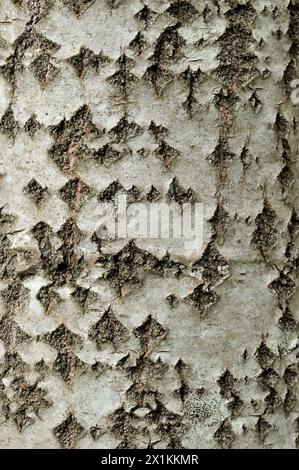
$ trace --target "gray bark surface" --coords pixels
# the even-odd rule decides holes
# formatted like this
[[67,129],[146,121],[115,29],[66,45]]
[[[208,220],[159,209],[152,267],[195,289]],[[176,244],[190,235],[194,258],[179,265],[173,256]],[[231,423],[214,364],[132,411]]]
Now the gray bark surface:
[[[297,0],[158,0],[0,0],[0,424],[0,448],[8,448],[230,448],[299,448],[298,380],[299,258],[298,109],[293,82],[298,78],[299,27],[299,4]],[[201,254],[189,260],[175,245],[166,250],[164,245],[147,240],[101,241],[95,232],[99,202],[111,202],[121,192],[134,201],[203,202],[204,211],[204,243]]]

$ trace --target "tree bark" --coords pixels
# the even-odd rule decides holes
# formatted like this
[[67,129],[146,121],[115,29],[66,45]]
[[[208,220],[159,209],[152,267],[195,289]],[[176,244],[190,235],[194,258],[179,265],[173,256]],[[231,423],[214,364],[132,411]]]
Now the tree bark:
[[[0,447],[43,448],[299,448],[298,381],[298,319],[299,293],[297,286],[299,264],[298,101],[299,2],[295,0],[215,0],[210,2],[168,0],[2,0],[0,7],[0,291]],[[180,208],[184,202],[201,202],[204,210],[204,242],[196,256],[187,256],[175,243],[156,240],[102,240],[97,230],[100,203],[114,203],[119,193],[127,196],[129,202],[170,202]]]

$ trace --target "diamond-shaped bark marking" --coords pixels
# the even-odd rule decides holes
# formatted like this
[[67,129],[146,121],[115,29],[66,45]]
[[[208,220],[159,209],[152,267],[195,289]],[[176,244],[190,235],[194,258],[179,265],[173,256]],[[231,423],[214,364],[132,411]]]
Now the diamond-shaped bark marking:
[[214,98],[214,102],[217,109],[219,113],[221,132],[220,134],[223,138],[229,134],[229,131],[234,122],[235,116],[234,118],[235,113],[236,105],[239,100],[238,96],[235,91],[229,90],[229,91],[225,88],[221,88]]
[[220,253],[214,244],[210,242],[204,252],[202,256],[199,260],[192,264],[192,272],[197,272],[201,273],[203,280],[211,285],[215,285],[221,281],[229,275],[229,266],[224,257]]
[[[57,51],[61,46],[58,44],[39,33],[33,28],[31,30],[31,35],[34,39],[36,43],[37,48],[39,48],[46,52],[53,53]],[[22,44],[22,41],[20,41],[20,44]]]
[[93,151],[84,143],[79,141],[72,143],[67,137],[63,142],[59,141],[53,144],[49,150],[48,153],[49,156],[59,168],[62,172],[68,172],[74,168],[79,162],[86,158],[89,158],[93,156]]
[[173,74],[164,67],[163,67],[157,63],[154,63],[147,68],[143,76],[144,80],[150,84],[154,89],[157,95],[160,96],[166,87],[173,79]]
[[70,171],[78,161],[85,157],[92,156],[93,152],[87,146],[87,140],[101,135],[102,133],[93,122],[91,113],[87,105],[84,105],[77,110],[73,116],[69,119],[64,118],[59,124],[50,127],[51,134],[55,141],[55,142],[48,151],[50,157],[62,171]]
[[53,53],[59,49],[60,45],[50,40],[46,37],[39,33],[32,25],[30,21],[28,21],[22,34],[17,37],[13,44],[14,50],[15,48],[16,59],[19,63],[22,59],[25,51],[29,49],[40,50],[49,53]]
[[297,403],[297,394],[294,390],[293,388],[288,388],[287,392],[284,399],[283,406],[284,412],[288,415],[295,407]]
[[54,79],[57,74],[59,69],[52,64],[50,54],[44,52],[35,59],[30,66],[30,68],[33,74],[42,85],[45,86]]
[[149,191],[146,195],[146,198],[149,202],[153,202],[157,200],[161,195],[161,194],[157,188],[156,188],[152,185],[150,190]]
[[133,185],[128,189],[126,191],[127,199],[127,203],[130,204],[138,201],[142,199],[142,193],[140,189],[135,185]]
[[102,147],[97,150],[93,152],[93,158],[98,162],[102,164],[108,165],[115,162],[121,158],[123,157],[124,153],[117,150],[113,148],[112,144],[107,143]]
[[5,64],[0,66],[0,74],[11,86],[13,90],[15,90],[16,84],[16,78],[17,74],[22,72],[24,68],[18,57],[17,53],[15,52],[7,58]]
[[278,111],[274,125],[274,129],[276,133],[278,138],[282,143],[284,148],[288,149],[288,144],[287,140],[289,135],[290,129],[290,125],[287,119],[279,112]]
[[282,400],[280,396],[276,390],[272,387],[270,387],[269,390],[269,394],[265,397],[264,401],[266,405],[266,411],[272,413],[274,413],[277,408],[279,408],[282,403]]
[[89,333],[89,339],[95,341],[97,348],[100,350],[105,343],[110,343],[114,346],[121,342],[126,340],[127,334],[127,330],[115,316],[112,311],[111,306],[103,315],[99,321],[90,328]]
[[11,106],[10,104],[1,119],[0,124],[0,132],[5,135],[14,142],[16,136],[18,133],[20,129],[18,122],[15,120],[13,111]]
[[79,17],[96,1],[94,0],[61,0],[63,4],[67,6],[69,9],[71,11],[77,16]]
[[127,95],[128,91],[132,88],[134,84],[137,80],[137,77],[130,72],[130,68],[134,65],[134,61],[124,54],[118,58],[117,63],[120,69],[114,73],[114,74],[107,78],[107,82],[115,86],[122,94]]
[[143,49],[147,46],[147,42],[145,39],[144,35],[139,31],[136,35],[134,39],[130,42],[129,47],[138,55],[142,53]]
[[255,221],[256,229],[253,233],[251,242],[254,247],[258,249],[262,256],[265,257],[271,249],[273,249],[276,243],[277,237],[277,231],[276,227],[277,221],[277,216],[275,212],[270,205],[269,201],[265,201],[264,206],[261,213],[257,214]]
[[180,358],[175,365],[174,368],[178,373],[181,378],[184,376],[184,371],[187,370],[188,370],[188,365]]
[[88,196],[92,195],[92,191],[87,184],[83,182],[80,178],[76,177],[78,178],[70,179],[59,191],[61,197],[68,205],[72,209],[79,209],[82,205],[84,201]]
[[124,190],[123,186],[117,181],[115,181],[110,184],[103,190],[99,193],[98,197],[99,201],[106,202],[114,201],[115,197],[119,191],[123,192]]
[[138,187],[134,185],[128,189],[126,189],[117,181],[113,181],[109,186],[99,193],[98,199],[103,202],[109,202],[114,201],[118,193],[126,194],[128,204],[135,202],[141,199],[142,195],[141,191]]
[[253,157],[246,145],[245,144],[240,155],[240,159],[242,163],[243,167],[243,170],[246,171],[250,166],[253,160]]
[[79,160],[86,156],[92,156],[93,152],[87,147],[87,140],[101,135],[102,133],[93,122],[91,113],[87,105],[84,105],[77,110],[73,116],[69,119],[64,118],[59,124],[50,127],[51,134],[55,141],[55,142],[48,151],[50,157],[62,171],[70,171]]
[[273,364],[275,360],[275,355],[265,343],[264,340],[263,340],[257,349],[255,353],[256,359],[257,357],[257,361],[261,368],[265,369],[270,368]]
[[16,308],[23,304],[27,297],[30,289],[25,288],[21,282],[17,280],[12,281],[5,289],[0,292],[4,300],[6,308],[8,311],[14,314]]
[[243,401],[238,393],[232,393],[232,399],[228,404],[228,409],[230,410],[231,414],[231,418],[233,419],[240,415],[241,410],[244,408],[244,401]]
[[99,425],[94,425],[96,426],[92,426],[89,430],[90,434],[94,441],[96,441],[102,434],[102,430]]
[[276,371],[272,368],[267,368],[262,371],[262,372],[257,378],[258,383],[259,383],[264,390],[268,390],[270,387],[274,387],[280,378],[280,377]]
[[[189,366],[180,358],[174,367],[179,376],[180,382],[180,387],[175,390],[174,391],[174,395],[180,398],[180,399],[183,404],[191,393],[192,395],[192,391],[188,384],[188,380],[186,378],[186,373],[189,369]],[[199,397],[204,393],[204,389],[202,388],[196,390],[198,397]]]
[[184,420],[183,416],[179,414],[169,410],[156,396],[155,399],[156,405],[147,415],[147,419],[152,423],[156,425],[156,430],[160,435],[164,439],[168,440],[167,448],[182,448],[181,436],[184,430],[185,426]]
[[53,433],[60,444],[62,448],[73,448],[77,440],[83,435],[85,430],[83,426],[79,423],[74,414],[70,413],[66,419],[59,425],[53,429]]
[[283,193],[287,192],[291,187],[294,183],[296,179],[294,174],[289,164],[287,163],[286,163],[279,174],[277,178],[281,186],[282,190]]
[[75,268],[78,262],[75,252],[76,245],[81,241],[82,237],[82,233],[78,226],[73,218],[69,218],[60,228],[57,233],[59,237],[63,242],[60,248],[63,256],[63,262],[66,266]]
[[252,32],[252,25],[257,13],[253,6],[249,2],[242,5],[236,3],[225,14],[229,23],[224,32],[217,41],[221,49],[217,57],[220,63],[216,70],[216,74],[224,83],[233,84],[236,86],[244,86],[256,78],[260,73],[256,66],[258,59],[256,55],[252,51],[252,46],[255,42]]
[[224,240],[225,233],[226,233],[229,222],[229,215],[227,211],[226,211],[221,203],[218,203],[215,211],[213,215],[209,221],[213,229],[213,239],[217,239],[218,244]]
[[148,267],[154,272],[162,276],[168,275],[173,276],[179,278],[187,266],[179,262],[172,260],[168,251],[161,259],[157,258],[153,260],[149,257],[148,260]]
[[13,392],[12,401],[16,408],[10,415],[20,431],[22,431],[24,427],[34,422],[36,417],[40,417],[40,412],[44,409],[52,406],[52,402],[46,399],[47,391],[37,385],[39,383],[29,384],[21,375],[12,381],[10,385],[10,393]]
[[53,371],[59,374],[65,382],[70,383],[74,375],[79,375],[85,372],[89,368],[88,364],[84,363],[79,357],[75,355],[71,352],[59,352],[57,355],[55,360],[53,364]]
[[[107,271],[105,277],[111,284],[115,288],[118,290],[121,295],[124,287],[130,288],[141,283],[138,273],[139,269],[142,267],[146,268],[148,258],[148,254],[144,251],[137,248],[133,242],[129,242],[124,248],[117,253],[112,255],[104,255],[99,259],[99,263],[106,267]],[[151,259],[155,259],[152,255]]]
[[64,324],[61,324],[53,331],[44,335],[43,340],[49,344],[58,351],[63,352],[80,347],[82,344],[82,338],[76,334],[72,332],[67,328],[66,328]]
[[126,392],[126,397],[133,400],[142,406],[145,406],[145,399],[148,398],[151,402],[151,395],[155,393],[150,384],[150,378],[154,376],[156,380],[161,380],[163,376],[169,368],[168,365],[163,362],[160,357],[155,361],[150,358],[149,355],[152,351],[152,343],[150,337],[148,343],[144,347],[143,354],[136,359],[136,366],[124,368],[126,371],[130,379],[133,380],[133,383]]
[[62,256],[62,261],[57,266],[55,275],[57,283],[74,282],[80,274],[84,268],[84,256],[77,252],[76,248],[82,238],[82,233],[73,218],[69,218],[58,231],[58,236],[61,238],[62,242],[59,252]]
[[50,286],[42,286],[36,295],[36,297],[42,305],[46,311],[47,312],[53,307],[58,304],[59,301],[61,300],[59,295],[54,289],[52,285],[48,285]]
[[104,266],[107,270],[105,277],[115,289],[116,287],[121,295],[129,291],[136,285],[140,285],[142,281],[141,276],[141,270],[145,271],[149,270],[161,276],[169,274],[178,277],[180,276],[185,266],[178,262],[173,261],[170,257],[168,253],[160,259],[148,252],[137,247],[133,241],[130,241],[126,246],[117,253],[110,255],[103,255],[98,259],[98,263]]
[[141,134],[142,133],[142,129],[139,125],[134,122],[129,122],[126,117],[127,116],[123,116],[119,121],[112,129],[110,129],[109,133],[113,139],[116,143],[125,142],[129,139]]
[[296,384],[298,375],[297,372],[297,365],[295,364],[290,364],[285,370],[283,376],[283,377],[285,381],[288,386],[293,386]]
[[189,65],[188,68],[182,72],[181,71],[181,75],[180,75],[183,80],[186,81],[189,86],[195,85],[199,83],[199,82],[202,77],[203,73],[199,67],[195,70],[193,70]]
[[17,7],[21,7],[23,2],[23,0],[12,0],[12,3]]
[[296,77],[296,63],[294,58],[292,58],[287,65],[284,71],[283,77],[283,81],[285,85],[286,90],[289,96],[292,92],[292,83],[293,81]]
[[287,305],[287,301],[295,294],[296,290],[296,284],[294,280],[288,275],[282,272],[281,272],[278,278],[275,279],[270,283],[268,287],[275,292],[278,298],[279,303],[284,309]]
[[42,358],[40,361],[36,362],[34,366],[34,370],[39,373],[42,377],[49,371],[49,367],[46,363],[44,359]]
[[152,22],[157,15],[157,13],[152,10],[146,5],[144,7],[135,14],[135,18],[141,22],[146,26],[151,22]]
[[138,338],[143,348],[148,352],[149,347],[151,349],[153,345],[160,343],[167,335],[167,330],[155,319],[150,315],[149,315],[143,324],[133,330],[134,335]]
[[259,95],[254,91],[248,100],[253,110],[257,113],[261,110],[263,104],[259,97]]
[[96,361],[96,362],[92,364],[91,369],[91,370],[95,375],[97,378],[107,370],[112,368],[110,366],[106,364],[101,363],[100,361]]
[[188,92],[186,101],[183,103],[183,107],[185,108],[190,118],[192,118],[198,104],[197,100],[195,97],[195,88],[200,81],[203,74],[199,68],[194,71],[189,66],[181,75],[182,78],[186,83],[188,87]]
[[126,71],[130,69],[130,68],[134,66],[135,62],[133,59],[129,58],[126,54],[122,54],[121,57],[120,55],[116,61],[117,66],[118,65],[120,70]]
[[226,140],[222,139],[220,139],[215,149],[212,153],[212,154],[207,157],[207,160],[211,162],[214,166],[226,168],[229,162],[233,159],[235,155],[231,152],[228,144]]
[[167,196],[169,200],[172,200],[179,204],[182,204],[190,202],[194,202],[196,198],[196,194],[192,188],[189,188],[186,190],[180,185],[178,179],[174,178],[170,184],[168,189]]
[[21,375],[25,372],[29,370],[29,367],[27,363],[23,361],[23,360],[19,354],[15,352],[9,353],[11,352],[5,352],[3,359],[0,361],[3,363],[4,369],[3,373],[6,374],[9,372],[13,372],[17,375]]
[[194,289],[191,294],[188,295],[185,299],[187,302],[193,305],[199,310],[201,314],[204,314],[217,302],[218,298],[217,294],[211,290],[207,288],[206,288],[201,284]]
[[220,425],[214,434],[214,439],[216,440],[220,447],[225,448],[230,448],[235,440],[236,439],[236,435],[233,429],[230,421],[229,418],[225,418],[225,419]]
[[58,235],[63,241],[66,245],[66,247],[73,247],[79,243],[81,241],[82,237],[82,232],[77,225],[74,219],[73,218],[69,218],[61,227],[57,233]]
[[294,331],[296,330],[298,326],[296,321],[289,308],[288,307],[283,310],[283,313],[279,320],[278,319],[278,324],[281,329],[287,331]]
[[258,420],[256,423],[255,428],[257,433],[259,437],[260,442],[264,443],[264,440],[265,442],[267,436],[273,427],[263,416],[259,416]]
[[166,12],[177,20],[180,21],[189,21],[194,19],[198,14],[198,12],[192,4],[186,1],[182,0],[177,0],[172,2],[166,11]]
[[24,129],[27,134],[32,138],[33,138],[35,134],[42,126],[37,120],[36,116],[34,113],[26,122],[24,126]]
[[221,375],[217,381],[218,386],[219,384],[220,390],[220,394],[224,397],[228,399],[230,399],[234,390],[234,388],[236,380],[232,374],[227,368],[224,373]]
[[[84,308],[86,305],[88,301],[90,295],[90,288],[86,288],[79,286],[77,286],[77,287],[71,294],[74,299],[80,306]],[[93,296],[97,295],[93,292],[91,294]]]
[[154,53],[150,58],[155,64],[159,64],[163,62],[168,63],[179,58],[182,46],[185,45],[185,40],[180,35],[178,31],[179,24],[166,27],[162,32],[156,42],[155,47]]
[[57,264],[61,261],[61,256],[57,252],[53,240],[54,234],[52,229],[49,225],[42,221],[39,221],[32,229],[32,233],[34,237],[37,241],[39,247],[42,266],[45,271],[52,279],[56,277]]
[[6,348],[8,349],[19,344],[24,341],[28,341],[31,336],[24,332],[12,318],[6,313],[0,320],[0,338],[3,342]]
[[168,129],[162,125],[163,124],[158,125],[153,121],[151,121],[149,126],[148,129],[157,141],[166,137],[168,133]]
[[57,286],[65,284],[66,282],[70,282],[72,286],[76,280],[81,273],[84,268],[84,256],[80,253],[77,254],[76,244],[77,245],[81,239],[81,233],[75,224],[74,228],[71,224],[66,226],[67,222],[59,231],[58,234],[60,238],[64,241],[58,251],[58,252],[62,257],[59,261],[56,267],[55,274],[54,272],[55,283]]
[[80,49],[79,53],[67,59],[67,62],[71,64],[79,78],[84,77],[89,70],[93,70],[98,71],[101,66],[107,63],[110,59],[102,54],[103,53],[96,54],[91,50],[83,46]]
[[180,152],[168,144],[163,140],[161,140],[158,146],[155,150],[154,152],[156,156],[162,160],[166,168],[168,168],[174,159],[178,157]]
[[70,141],[74,144],[77,143],[83,138],[90,138],[99,136],[101,133],[92,120],[92,115],[87,105],[84,105],[76,111],[70,119],[65,118],[58,124],[50,127],[51,134],[56,141],[63,142],[66,140]]
[[288,224],[288,230],[290,234],[290,238],[291,237],[293,241],[299,233],[299,214],[293,208],[292,214],[290,220]]
[[136,420],[136,416],[133,412],[124,410],[124,406],[122,406],[117,409],[112,413],[111,413],[109,417],[112,423],[111,431],[114,436],[119,437],[123,437],[127,435],[134,436],[138,430],[134,427],[134,423]]
[[24,191],[27,196],[36,204],[40,203],[45,197],[47,193],[47,187],[44,187],[34,178],[29,181],[29,183],[24,187]]

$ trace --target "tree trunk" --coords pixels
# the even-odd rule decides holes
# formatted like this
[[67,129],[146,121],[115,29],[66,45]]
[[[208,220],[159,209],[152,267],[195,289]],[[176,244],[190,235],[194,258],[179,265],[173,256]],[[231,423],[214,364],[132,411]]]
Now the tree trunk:
[[[2,0],[0,7],[0,149],[0,403],[0,447],[43,448],[294,448],[299,447],[298,380],[298,320],[299,292],[297,286],[299,263],[298,105],[299,0],[203,0]],[[203,245],[190,255],[175,240],[103,238],[98,228],[100,207],[106,202],[109,211],[121,194],[131,203],[169,202],[180,210],[189,202],[203,203]]]

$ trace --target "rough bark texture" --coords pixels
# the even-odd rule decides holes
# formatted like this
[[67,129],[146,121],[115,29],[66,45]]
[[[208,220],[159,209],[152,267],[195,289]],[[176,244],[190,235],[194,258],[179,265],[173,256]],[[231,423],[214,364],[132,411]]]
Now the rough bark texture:
[[[298,275],[299,263],[298,106],[291,102],[292,82],[298,76],[299,10],[298,0],[201,0],[1,0],[0,11],[0,154],[0,416],[0,447],[191,448],[294,448],[299,446],[298,383]],[[203,252],[197,259],[187,260],[174,248],[167,253],[157,244],[134,242],[102,242],[95,234],[98,201],[111,200],[122,190],[133,200],[195,200],[203,202],[205,218]]]

